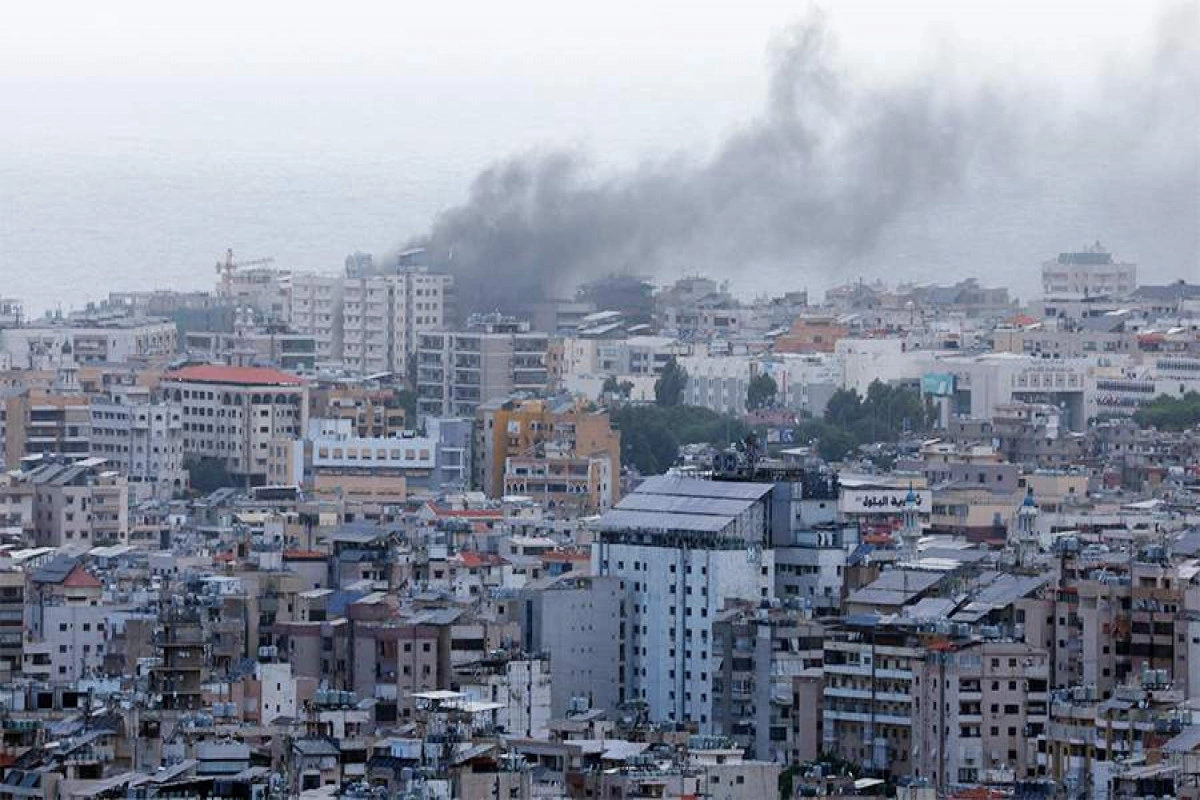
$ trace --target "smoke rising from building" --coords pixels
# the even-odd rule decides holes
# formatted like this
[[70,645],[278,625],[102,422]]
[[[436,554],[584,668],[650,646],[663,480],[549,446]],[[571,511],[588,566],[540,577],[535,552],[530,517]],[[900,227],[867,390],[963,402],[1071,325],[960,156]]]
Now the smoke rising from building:
[[853,275],[921,277],[921,269],[979,275],[988,259],[960,264],[976,246],[995,254],[995,269],[979,277],[1020,285],[1025,275],[1003,274],[1003,262],[1018,255],[1028,275],[1043,255],[1097,237],[1177,278],[1200,275],[1200,72],[1197,55],[1198,4],[1187,3],[1165,18],[1156,45],[1131,64],[1103,58],[1104,73],[1094,97],[1085,101],[1011,79],[972,84],[956,80],[948,64],[932,63],[916,75],[884,84],[865,82],[839,64],[826,19],[819,12],[785,34],[772,49],[767,104],[760,117],[734,132],[709,158],[684,155],[644,163],[630,172],[598,177],[590,161],[575,152],[532,152],[498,163],[476,177],[465,203],[440,213],[428,234],[407,243],[426,248],[434,262],[457,274],[461,309],[517,308],[539,298],[567,295],[577,282],[614,272],[678,274],[681,268],[752,281],[763,274],[795,286],[831,283]]

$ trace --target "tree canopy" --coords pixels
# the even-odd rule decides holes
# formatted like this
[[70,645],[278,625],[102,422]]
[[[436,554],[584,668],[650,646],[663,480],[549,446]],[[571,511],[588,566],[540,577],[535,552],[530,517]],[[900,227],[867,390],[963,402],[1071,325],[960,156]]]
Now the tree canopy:
[[1134,419],[1139,425],[1156,428],[1160,430],[1177,431],[1185,430],[1200,424],[1200,392],[1191,391],[1178,398],[1161,395],[1135,412]]
[[621,433],[622,462],[637,469],[641,474],[660,474],[676,463],[681,445],[699,443],[711,443],[718,446],[723,446],[743,439],[749,430],[743,421],[704,408],[681,405],[667,406],[657,405],[624,405],[611,412],[611,419]]
[[934,420],[933,412],[915,389],[874,381],[869,387],[865,398],[853,390],[841,389],[835,392],[828,403],[822,420],[811,420],[801,423],[797,432],[799,441],[816,441],[817,449],[822,458],[832,461],[841,460],[861,445],[876,442],[895,442],[904,432],[926,430]]
[[760,373],[751,378],[747,391],[747,409],[753,411],[768,408],[775,404],[778,391],[778,385],[772,376],[767,373]]
[[678,406],[682,404],[688,377],[686,370],[679,363],[673,355],[668,360],[655,384],[656,405],[664,407]]

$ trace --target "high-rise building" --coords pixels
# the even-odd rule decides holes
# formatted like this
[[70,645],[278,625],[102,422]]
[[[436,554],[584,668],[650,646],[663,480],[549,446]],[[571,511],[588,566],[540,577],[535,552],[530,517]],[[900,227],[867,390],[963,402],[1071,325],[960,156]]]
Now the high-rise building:
[[318,363],[329,363],[341,360],[343,328],[342,304],[343,300],[343,284],[340,276],[296,273],[291,276],[289,323],[293,330],[313,336],[315,343],[315,355]]
[[417,354],[418,413],[427,416],[473,416],[480,404],[519,392],[540,393],[545,391],[548,379],[546,363],[549,340],[547,334],[530,331],[528,324],[506,317],[490,316],[474,319],[465,331],[435,331],[421,334]]
[[728,600],[760,601],[772,599],[774,583],[774,552],[766,548],[772,522],[772,484],[712,481],[668,475],[651,478],[599,519],[592,554],[593,574],[618,577],[624,582],[629,622],[625,664],[627,701],[644,704],[650,721],[693,725],[705,735],[715,730],[714,681],[720,665],[714,651],[714,624]]
[[291,280],[290,324],[297,331],[316,338],[317,360],[326,363],[340,362],[350,371],[363,375],[390,372],[406,375],[421,333],[445,327],[453,313],[453,276],[432,271],[407,259],[390,270],[375,267],[368,255],[356,254],[347,259],[346,272],[344,276],[294,275]]

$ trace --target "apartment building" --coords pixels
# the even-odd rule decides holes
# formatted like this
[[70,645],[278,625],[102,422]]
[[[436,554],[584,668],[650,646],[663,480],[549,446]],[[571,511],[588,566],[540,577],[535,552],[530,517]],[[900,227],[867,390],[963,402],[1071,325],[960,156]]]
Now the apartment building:
[[67,351],[81,364],[117,363],[171,357],[177,350],[177,328],[174,322],[152,318],[129,317],[115,314],[72,317],[28,324],[24,326],[0,329],[0,352],[6,353],[15,368],[44,369]]
[[332,419],[345,419],[351,422],[353,434],[359,437],[386,437],[399,435],[415,426],[416,420],[409,420],[399,391],[389,388],[369,388],[365,386],[336,383],[330,385],[320,385],[310,388],[311,416]]
[[35,571],[29,578],[25,611],[24,674],[52,683],[73,683],[83,677],[86,672],[99,669],[103,663],[109,618],[115,608],[101,602],[103,583],[76,561],[65,557],[58,557]]
[[292,273],[291,278],[288,321],[293,330],[312,336],[314,343],[314,353],[317,364],[329,364],[340,360],[342,352],[343,320],[343,284],[340,276],[309,273]]
[[1171,679],[1187,685],[1189,678],[1187,634],[1190,624],[1184,611],[1188,580],[1181,575],[1180,568],[1160,561],[1151,554],[1145,553],[1134,558],[1125,557],[1124,563],[1112,563],[1087,575],[1077,583],[1082,647],[1082,680],[1085,685],[1094,686],[1103,698],[1108,698],[1119,685],[1129,682],[1146,670],[1160,670]]
[[222,465],[232,476],[249,484],[261,484],[267,481],[270,442],[283,438],[299,438],[305,427],[308,410],[307,386],[301,379],[291,374],[268,368],[201,365],[182,368],[164,375],[159,389],[163,400],[177,404],[182,408],[184,462],[210,459]]
[[87,458],[91,452],[92,432],[92,418],[88,399],[82,395],[32,389],[13,392],[2,399],[3,413],[0,423],[3,427],[4,467],[11,469],[19,468],[22,459],[31,456],[60,457],[70,459]]
[[[1051,698],[1048,725],[1040,740],[1045,774],[1065,789],[1066,796],[1108,797],[1111,780],[1131,764],[1145,763],[1151,752],[1191,726],[1191,713],[1184,708],[1184,694],[1161,672],[1148,671],[1131,677],[1130,681],[1116,688],[1107,700],[1092,686],[1078,686],[1054,693]],[[1170,796],[1154,792],[1129,796]]]
[[418,411],[423,416],[473,416],[480,404],[499,398],[505,398],[517,392],[540,393],[546,391],[548,379],[546,359],[550,338],[545,334],[530,331],[528,324],[511,318],[491,316],[474,319],[465,331],[442,331],[420,334],[417,377]]
[[[824,627],[820,623],[803,618],[795,610],[781,607],[756,607],[752,604],[730,608],[718,615],[713,628],[716,677],[713,682],[715,731],[730,738],[758,760],[780,763],[799,763],[800,744],[793,715],[797,713],[793,700],[795,678],[820,672],[823,660]],[[819,727],[820,713],[811,715],[809,724]]]
[[104,459],[90,458],[75,462],[49,461],[33,467],[19,478],[33,487],[33,533],[37,546],[50,547],[75,546],[85,548],[102,543],[124,543],[129,536],[129,484],[118,471],[107,469]]
[[596,522],[598,540],[592,551],[592,573],[623,579],[627,593],[629,636],[625,669],[627,677],[626,700],[644,703],[651,721],[694,724],[701,733],[712,733],[715,723],[713,683],[719,666],[714,653],[713,625],[729,600],[759,601],[772,598],[774,583],[774,552],[762,548],[767,541],[772,484],[722,482],[672,476],[660,476],[649,479]]
[[551,686],[550,710],[554,718],[562,718],[582,702],[589,708],[615,713],[625,698],[627,632],[625,594],[619,578],[569,574],[561,577],[544,579],[513,593],[501,595],[496,603],[498,617],[517,621],[521,624],[522,646],[526,652],[541,652],[549,655]]
[[233,332],[213,331],[188,331],[184,339],[184,350],[189,358],[241,366],[268,365],[289,371],[313,371],[317,362],[317,344],[315,335],[295,331],[280,323],[270,323],[264,326],[238,321]]
[[397,503],[402,502],[411,491],[434,491],[450,486],[466,487],[470,479],[472,424],[470,420],[427,419],[424,435],[402,430],[388,436],[359,436],[351,418],[314,418],[309,420],[303,439],[277,439],[268,448],[268,476],[272,484],[306,486],[321,494],[337,493],[346,499],[358,498]]
[[913,685],[923,669],[926,650],[910,629],[886,623],[871,615],[846,617],[826,633],[823,657],[824,687],[823,747],[827,751],[876,771],[896,778],[909,776],[913,770],[914,745],[919,732],[914,730],[914,703],[918,686]]
[[18,569],[0,570],[0,680],[10,681],[22,671],[23,660],[24,615],[26,588],[26,573]]
[[1042,263],[1043,297],[1050,298],[1079,296],[1084,297],[1122,297],[1130,294],[1137,288],[1137,268],[1135,264],[1115,261],[1112,254],[1097,243],[1075,252],[1060,253],[1057,258]]
[[1010,784],[1036,777],[1040,771],[1038,742],[1047,729],[1049,693],[1049,657],[1046,652],[1020,641],[975,641],[966,643],[931,642],[913,680],[913,778],[926,780],[943,792],[953,787],[987,784]]
[[105,459],[107,465],[119,471],[128,480],[135,495],[168,500],[187,489],[187,474],[184,463],[182,406],[172,401],[156,400],[147,387],[123,387],[111,390],[107,397],[91,400],[91,455]]
[[620,434],[613,429],[607,412],[591,410],[573,401],[563,399],[514,398],[482,404],[476,412],[475,485],[492,497],[514,494],[529,496],[544,502],[549,507],[594,513],[606,510],[619,500],[620,452]]

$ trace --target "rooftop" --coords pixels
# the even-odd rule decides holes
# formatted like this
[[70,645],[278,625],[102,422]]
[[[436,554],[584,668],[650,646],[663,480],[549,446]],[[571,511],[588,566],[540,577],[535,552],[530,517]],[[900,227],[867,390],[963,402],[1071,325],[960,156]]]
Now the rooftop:
[[209,364],[184,367],[164,375],[163,379],[167,381],[193,382],[253,386],[296,386],[303,385],[302,379],[295,375],[272,368],[232,366]]

